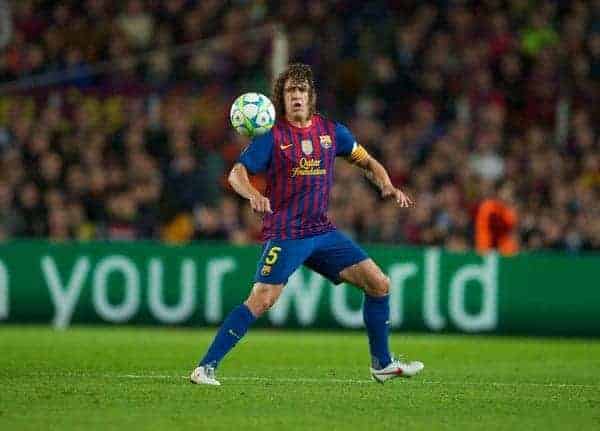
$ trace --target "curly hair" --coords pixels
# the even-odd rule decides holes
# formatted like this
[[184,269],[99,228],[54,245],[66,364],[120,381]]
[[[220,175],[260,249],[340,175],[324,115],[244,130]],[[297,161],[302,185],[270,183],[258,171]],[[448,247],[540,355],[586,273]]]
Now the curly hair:
[[284,86],[287,80],[290,79],[294,82],[298,82],[300,83],[307,82],[309,86],[309,117],[316,113],[316,93],[312,70],[310,66],[302,63],[292,63],[279,75],[274,83],[272,97],[276,112],[278,118],[285,118]]

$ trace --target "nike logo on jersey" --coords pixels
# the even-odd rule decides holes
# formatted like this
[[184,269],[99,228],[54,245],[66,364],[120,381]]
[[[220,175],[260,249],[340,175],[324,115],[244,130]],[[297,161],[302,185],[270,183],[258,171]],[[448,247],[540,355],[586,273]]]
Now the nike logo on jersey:
[[281,150],[285,150],[291,147],[292,145],[293,144],[289,144],[287,145],[280,145]]

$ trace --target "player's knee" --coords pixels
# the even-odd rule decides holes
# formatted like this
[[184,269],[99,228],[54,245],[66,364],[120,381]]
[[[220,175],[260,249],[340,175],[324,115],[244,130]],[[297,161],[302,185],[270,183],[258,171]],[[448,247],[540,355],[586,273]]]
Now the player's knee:
[[260,298],[259,303],[260,310],[262,314],[270,309],[274,304],[276,299],[272,296],[268,294]]
[[247,299],[246,304],[252,313],[255,317],[259,317],[267,311],[272,306],[272,302],[269,297],[252,295]]
[[246,304],[250,310],[257,318],[270,309],[276,301],[278,297],[278,290],[273,288],[269,288],[263,285],[258,284],[253,289],[246,302]]
[[244,302],[250,310],[253,315],[258,318],[267,311],[270,307],[269,303],[261,298],[257,298],[256,296],[252,295]]
[[369,283],[369,287],[367,293],[372,296],[379,296],[377,297],[385,296],[389,294],[390,284],[390,280],[385,274],[380,274],[372,279],[371,283]]

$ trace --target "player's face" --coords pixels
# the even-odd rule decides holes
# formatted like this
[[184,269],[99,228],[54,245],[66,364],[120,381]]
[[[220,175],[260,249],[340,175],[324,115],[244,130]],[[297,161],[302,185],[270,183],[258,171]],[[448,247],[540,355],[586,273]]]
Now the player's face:
[[299,82],[288,79],[284,86],[284,98],[286,115],[290,121],[300,122],[307,121],[310,109],[309,104],[310,87],[307,81],[303,81]]

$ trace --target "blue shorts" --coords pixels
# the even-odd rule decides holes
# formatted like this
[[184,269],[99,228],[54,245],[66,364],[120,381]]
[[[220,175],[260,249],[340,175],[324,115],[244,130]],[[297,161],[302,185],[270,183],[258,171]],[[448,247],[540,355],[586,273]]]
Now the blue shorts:
[[339,273],[344,269],[368,258],[367,254],[351,239],[336,229],[322,234],[306,238],[281,240],[275,239],[267,241],[264,245],[262,254],[257,267],[254,281],[269,284],[285,284],[292,273],[302,264],[326,277],[337,285],[342,281],[339,277]]

